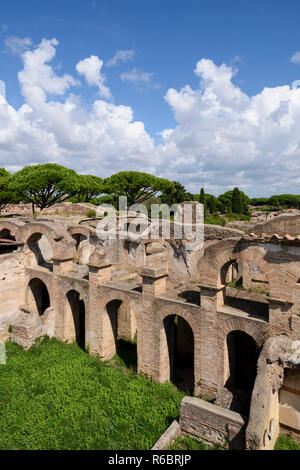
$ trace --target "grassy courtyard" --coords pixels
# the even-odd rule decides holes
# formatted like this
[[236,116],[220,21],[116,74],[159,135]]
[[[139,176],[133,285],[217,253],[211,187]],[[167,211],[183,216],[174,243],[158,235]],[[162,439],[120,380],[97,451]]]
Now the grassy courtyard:
[[113,367],[83,352],[76,344],[66,345],[54,339],[47,339],[27,353],[15,344],[7,343],[7,365],[0,365],[0,406],[1,410],[0,423],[0,449],[112,449],[149,449],[178,415],[180,402],[184,394],[169,383],[161,385],[135,374],[132,370],[125,369],[120,361],[115,361],[117,366]]

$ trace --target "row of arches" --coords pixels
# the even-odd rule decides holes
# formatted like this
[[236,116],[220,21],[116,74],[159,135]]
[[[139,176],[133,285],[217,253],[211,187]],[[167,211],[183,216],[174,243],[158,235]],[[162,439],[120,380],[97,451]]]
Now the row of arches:
[[25,244],[27,249],[26,251],[25,264],[28,267],[32,267],[39,266],[47,269],[53,271],[53,260],[56,255],[62,251],[65,253],[67,248],[69,256],[73,255],[74,262],[84,265],[88,263],[92,250],[89,240],[89,229],[74,229],[64,237],[58,235],[54,229],[47,224],[35,223],[31,224],[17,225],[13,223],[6,223],[6,225],[2,223],[0,226],[0,255],[13,252],[17,250],[19,246]]
[[[83,299],[81,298],[80,293],[75,290],[71,290],[67,292],[65,302],[64,329],[66,339],[70,342],[77,342],[82,349],[85,349],[85,304]],[[47,286],[41,279],[34,278],[29,281],[27,292],[27,304],[28,310],[42,317],[51,305],[49,292]]]
[[[179,388],[188,392],[193,392],[195,379],[195,339],[193,330],[188,321],[179,315],[170,314],[164,317],[161,327],[161,340],[165,347],[165,355],[162,360],[162,366],[168,369],[165,380],[170,380]],[[245,415],[249,411],[250,399],[256,376],[256,370],[259,350],[255,341],[251,336],[243,331],[231,331],[225,336],[226,340],[224,363],[224,386],[234,395],[238,395],[243,403],[243,408]],[[137,342],[139,342],[136,319],[134,313],[126,308],[126,304],[121,300],[115,299],[109,301],[105,307],[107,326],[105,330],[106,342],[110,344],[112,358],[116,353],[129,366],[137,371]],[[64,340],[71,342],[77,342],[81,348],[85,349],[86,326],[85,303],[78,291],[71,290],[66,293],[65,303],[64,326]],[[46,285],[42,280],[35,278],[28,283],[28,305],[30,310],[42,316],[50,305],[50,297]],[[233,402],[232,409],[237,411]]]

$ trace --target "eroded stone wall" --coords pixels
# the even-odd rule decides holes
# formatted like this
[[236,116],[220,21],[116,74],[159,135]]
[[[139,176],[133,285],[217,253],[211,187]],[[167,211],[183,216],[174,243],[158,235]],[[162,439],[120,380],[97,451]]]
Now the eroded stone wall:
[[17,321],[20,306],[23,302],[25,289],[24,282],[24,269],[23,256],[19,251],[15,253],[7,254],[0,256],[0,300],[1,298],[0,307],[0,339],[5,341],[8,337],[8,328]]

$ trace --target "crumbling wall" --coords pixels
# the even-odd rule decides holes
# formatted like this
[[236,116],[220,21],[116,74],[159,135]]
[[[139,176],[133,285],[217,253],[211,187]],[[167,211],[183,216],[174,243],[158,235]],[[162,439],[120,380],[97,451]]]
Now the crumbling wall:
[[300,235],[300,215],[285,214],[274,218],[266,222],[262,223],[258,223],[255,225],[247,228],[247,232],[252,232],[259,235],[263,234],[270,235],[277,234],[283,236],[286,234],[296,236]]
[[19,251],[14,253],[6,254],[0,256],[0,300],[1,298],[0,307],[0,340],[6,340],[8,337],[8,330],[9,326],[16,322],[19,312],[19,307],[23,302],[25,289],[24,284],[24,266],[22,254]]
[[300,372],[300,366],[299,370],[285,369],[284,374],[284,378],[282,387],[279,394],[280,408],[280,414],[279,418],[280,424],[289,429],[293,429],[295,434],[297,433],[298,440],[300,440]]
[[235,449],[243,449],[244,445],[245,419],[238,413],[225,409],[213,404],[197,398],[191,397],[186,397],[181,401],[180,412],[180,417],[179,421],[181,432],[205,441],[210,445],[214,445],[218,444],[226,448]]
[[297,427],[299,420],[298,412],[290,404],[282,404],[286,408],[281,412],[280,397],[281,389],[284,379],[284,369],[296,369],[300,371],[300,341],[292,341],[287,338],[280,337],[276,338],[268,338],[258,360],[258,372],[252,396],[249,424],[246,430],[246,448],[252,450],[269,450],[273,449],[280,431],[280,425],[282,420],[284,425],[297,431]]

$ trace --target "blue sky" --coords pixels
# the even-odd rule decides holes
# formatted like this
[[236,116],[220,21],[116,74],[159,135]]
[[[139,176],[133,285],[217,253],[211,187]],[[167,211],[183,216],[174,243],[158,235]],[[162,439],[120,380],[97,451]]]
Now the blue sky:
[[[194,192],[202,186],[217,195],[237,184],[252,196],[266,195],[281,192],[300,193],[300,148],[296,130],[300,122],[299,90],[293,85],[300,77],[300,37],[299,26],[300,2],[296,0],[279,1],[275,0],[195,0],[179,1],[94,0],[28,1],[11,0],[1,6],[0,29],[0,80],[5,81],[7,106],[0,115],[3,130],[0,134],[0,163],[13,171],[26,164],[55,161],[77,169],[105,176],[115,171],[126,169],[145,170],[180,181]],[[28,53],[38,52],[41,58],[45,49],[51,58],[33,65]],[[33,95],[33,87],[46,93],[39,103]],[[67,74],[72,78],[56,87],[55,77],[63,77]],[[112,66],[108,63],[119,51],[123,51],[123,57]],[[47,67],[51,69],[48,83],[40,81]],[[42,39],[50,41],[55,38],[57,42],[40,47]],[[70,99],[74,108],[71,116],[66,104]],[[79,73],[76,65],[91,57],[98,58],[81,64]],[[55,121],[55,107],[61,127]],[[88,142],[79,139],[89,134]],[[72,123],[77,126],[72,137]],[[272,92],[262,94],[268,87]],[[29,91],[28,80],[32,85]]]

